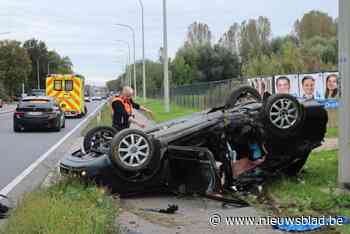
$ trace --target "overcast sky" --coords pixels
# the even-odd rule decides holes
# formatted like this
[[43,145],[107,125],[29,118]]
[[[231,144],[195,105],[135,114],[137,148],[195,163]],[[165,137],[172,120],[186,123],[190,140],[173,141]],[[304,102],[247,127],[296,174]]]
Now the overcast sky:
[[[131,33],[126,29],[112,25],[116,23],[130,24],[136,29],[136,57],[140,60],[142,55],[141,32],[141,11],[137,0],[101,0],[97,1],[89,0],[62,0],[58,1],[40,0],[0,0],[0,32],[10,31],[11,34],[0,37],[21,40],[25,40],[33,37],[45,41],[50,49],[54,49],[63,55],[69,56],[73,62],[75,71],[86,76],[90,83],[102,84],[106,81],[114,78],[123,71],[127,57],[127,50],[125,45],[113,42],[117,40],[128,40],[131,44]],[[338,0],[296,0],[292,1],[274,0],[168,0],[168,29],[169,53],[172,58],[176,51],[183,43],[186,36],[187,28],[192,22],[197,21],[207,23],[213,33],[215,42],[234,22],[239,22],[251,18],[256,18],[261,15],[269,18],[272,23],[273,36],[284,35],[290,32],[296,19],[301,17],[305,12],[315,9],[323,11],[336,18],[338,14]],[[157,59],[159,55],[159,49],[162,45],[162,0],[143,0],[145,9],[146,51],[146,58]]]

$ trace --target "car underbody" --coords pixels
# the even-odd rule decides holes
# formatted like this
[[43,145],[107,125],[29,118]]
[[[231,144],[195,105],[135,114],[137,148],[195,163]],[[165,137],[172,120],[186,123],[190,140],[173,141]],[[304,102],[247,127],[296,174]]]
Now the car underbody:
[[174,120],[159,124],[152,128],[142,131],[134,129],[128,129],[118,132],[110,127],[98,127],[92,130],[84,137],[84,148],[66,156],[60,163],[61,172],[77,174],[84,180],[93,180],[100,184],[110,187],[112,191],[125,196],[147,192],[164,191],[201,194],[206,196],[215,194],[218,198],[226,191],[252,191],[258,189],[264,182],[282,175],[295,176],[302,168],[312,150],[321,145],[325,135],[328,118],[327,113],[321,105],[313,101],[301,102],[289,95],[265,96],[264,101],[254,89],[246,86],[242,86],[233,91],[225,105],[187,117]]

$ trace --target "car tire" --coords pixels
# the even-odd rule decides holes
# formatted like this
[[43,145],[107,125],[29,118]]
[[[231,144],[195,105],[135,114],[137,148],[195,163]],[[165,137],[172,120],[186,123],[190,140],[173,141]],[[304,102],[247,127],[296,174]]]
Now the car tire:
[[62,129],[63,128],[65,128],[65,124],[66,120],[64,116],[63,119]]
[[274,96],[269,97],[264,104],[262,111],[266,129],[267,132],[279,137],[286,138],[295,135],[298,131],[302,125],[304,118],[304,111],[303,107],[296,98],[290,95],[286,94],[279,94]]
[[250,86],[239,86],[233,90],[230,96],[226,100],[225,105],[226,109],[228,109],[232,108],[238,103],[239,99],[248,94],[257,101],[259,102],[263,99],[262,98],[258,91],[252,87]]
[[125,129],[117,134],[113,139],[112,142],[109,155],[110,159],[115,166],[123,170],[132,172],[136,172],[141,170],[146,169],[152,160],[154,152],[154,144],[152,139],[148,135],[141,131],[136,129]]
[[14,122],[13,128],[14,132],[21,132],[21,128],[16,124]]
[[86,116],[88,112],[88,110],[86,106],[84,108],[84,116]]
[[[84,150],[85,153],[91,152],[91,148],[93,143],[94,138],[100,134],[104,133],[103,132],[107,133],[111,136],[111,140],[118,132],[115,128],[107,126],[100,126],[92,129],[87,132],[84,138],[83,144]],[[105,153],[109,153],[109,151]]]
[[54,127],[54,131],[56,132],[60,132],[62,124],[60,119],[56,120],[58,121],[57,124],[57,125],[58,126]]

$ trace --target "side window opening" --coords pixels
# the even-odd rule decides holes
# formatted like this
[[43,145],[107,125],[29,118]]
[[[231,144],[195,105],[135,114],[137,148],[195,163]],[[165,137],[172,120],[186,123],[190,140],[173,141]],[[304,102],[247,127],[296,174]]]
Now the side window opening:
[[71,80],[66,80],[65,83],[65,91],[73,91],[73,81]]

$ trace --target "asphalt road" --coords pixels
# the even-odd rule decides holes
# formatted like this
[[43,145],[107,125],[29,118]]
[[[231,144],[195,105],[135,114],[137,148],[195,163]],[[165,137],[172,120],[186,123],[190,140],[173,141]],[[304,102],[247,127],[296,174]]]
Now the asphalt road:
[[[46,131],[43,130],[19,133],[15,133],[13,130],[13,113],[2,114],[0,111],[0,190],[8,184],[30,165],[46,152],[84,119],[66,119],[66,128],[61,130],[60,132]],[[92,103],[87,103],[88,111],[90,113],[98,107],[102,102],[94,102]]]

